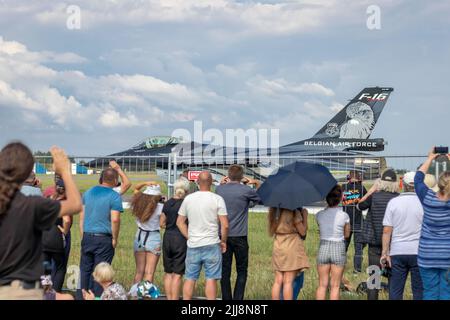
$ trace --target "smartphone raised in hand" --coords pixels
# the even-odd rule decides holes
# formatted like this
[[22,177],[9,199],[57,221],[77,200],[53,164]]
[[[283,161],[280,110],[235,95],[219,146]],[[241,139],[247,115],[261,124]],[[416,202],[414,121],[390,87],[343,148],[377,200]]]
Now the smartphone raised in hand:
[[448,147],[438,146],[439,147],[435,147],[434,152],[436,154],[448,154],[449,152],[449,151]]

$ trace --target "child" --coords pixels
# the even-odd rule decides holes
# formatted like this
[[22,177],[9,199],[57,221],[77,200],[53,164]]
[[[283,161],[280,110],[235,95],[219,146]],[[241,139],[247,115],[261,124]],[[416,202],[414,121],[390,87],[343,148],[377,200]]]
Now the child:
[[41,276],[41,284],[43,288],[43,294],[44,292],[43,300],[74,300],[73,296],[69,294],[64,294],[56,292],[53,288],[53,284],[51,279],[51,275],[43,275],[45,276]]
[[93,277],[96,282],[100,284],[104,291],[100,297],[95,297],[94,293],[91,290],[87,291],[83,289],[83,298],[86,300],[128,300],[126,291],[122,286],[114,281],[115,273],[111,265],[105,262],[102,262],[96,266],[93,273]]

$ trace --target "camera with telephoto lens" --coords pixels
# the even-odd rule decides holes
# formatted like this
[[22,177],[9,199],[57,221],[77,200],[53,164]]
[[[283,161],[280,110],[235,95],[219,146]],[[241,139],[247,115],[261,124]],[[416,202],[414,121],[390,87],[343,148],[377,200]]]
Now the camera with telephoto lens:
[[440,147],[435,147],[434,152],[436,154],[447,154],[449,153],[448,148],[449,147],[438,146]]
[[390,278],[392,274],[392,270],[389,266],[386,259],[383,259],[379,262],[381,262],[381,276],[383,277]]

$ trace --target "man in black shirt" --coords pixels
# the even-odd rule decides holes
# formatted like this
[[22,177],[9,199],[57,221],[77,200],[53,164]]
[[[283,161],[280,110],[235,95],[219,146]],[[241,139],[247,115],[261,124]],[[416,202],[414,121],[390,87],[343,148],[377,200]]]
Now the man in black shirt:
[[354,254],[354,272],[361,272],[362,270],[363,251],[365,244],[362,235],[362,224],[363,220],[362,211],[357,209],[356,205],[367,192],[361,181],[361,176],[359,172],[352,170],[349,175],[349,182],[343,185],[344,194],[343,205],[344,211],[349,215],[350,219],[351,230],[350,237],[346,241],[346,251],[348,249],[353,235],[355,253]]
[[42,245],[42,232],[52,226],[58,217],[76,214],[81,210],[81,198],[70,172],[70,163],[63,150],[55,147],[51,148],[55,172],[60,174],[66,185],[67,195],[67,200],[60,202],[34,196],[25,197],[19,190],[22,184],[27,178],[33,168],[34,160],[30,150],[24,145],[20,143],[11,143],[1,150],[0,155],[0,300],[7,299],[11,300],[42,299],[43,295],[39,281],[44,272]]

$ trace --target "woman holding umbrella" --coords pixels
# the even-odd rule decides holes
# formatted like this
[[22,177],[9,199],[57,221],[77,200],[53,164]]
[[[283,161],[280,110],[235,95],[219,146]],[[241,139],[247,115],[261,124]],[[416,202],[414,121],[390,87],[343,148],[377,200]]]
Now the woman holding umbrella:
[[275,272],[275,279],[272,291],[272,299],[279,300],[281,287],[283,287],[283,299],[288,300],[293,300],[293,282],[297,274],[310,267],[305,251],[302,238],[306,235],[308,212],[303,209],[298,209],[324,199],[337,183],[336,179],[332,176],[328,169],[322,165],[302,162],[295,162],[279,169],[277,173],[269,176],[257,192],[263,204],[269,208],[269,232],[274,239],[272,262]]
[[272,300],[280,300],[280,293],[282,288],[284,300],[293,300],[293,282],[298,273],[310,267],[302,239],[306,235],[307,227],[307,221],[308,213],[306,209],[298,210],[281,209],[273,207],[269,209],[269,232],[274,238],[272,261],[273,267],[275,271],[275,278],[272,290]]

